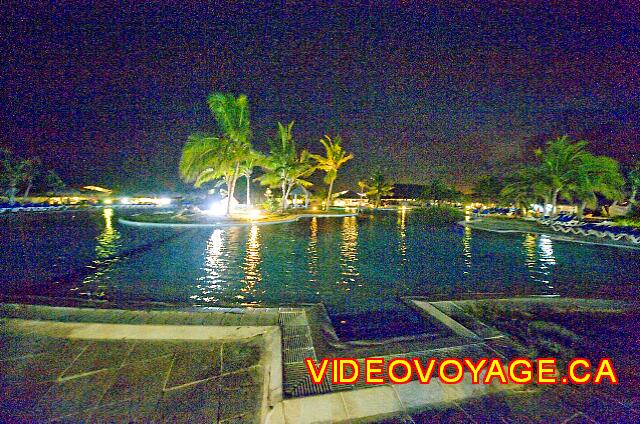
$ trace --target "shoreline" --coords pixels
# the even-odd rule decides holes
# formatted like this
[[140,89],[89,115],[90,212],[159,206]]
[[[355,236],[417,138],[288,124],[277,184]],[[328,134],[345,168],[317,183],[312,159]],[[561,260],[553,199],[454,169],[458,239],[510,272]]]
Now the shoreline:
[[193,228],[212,228],[229,227],[242,226],[265,225],[292,223],[304,218],[330,218],[351,217],[358,216],[358,213],[346,213],[344,214],[309,214],[291,215],[283,217],[279,219],[261,221],[233,222],[190,223],[189,222],[179,223],[165,222],[167,223],[155,222],[137,221],[119,217],[118,222],[125,225],[145,227],[170,227]]
[[[530,221],[514,220],[508,221],[508,224],[516,224],[521,228],[515,227],[508,228],[502,220],[488,218],[484,218],[472,221],[461,221],[457,224],[473,229],[504,234],[529,234],[546,235],[552,240],[602,246],[640,250],[640,246],[636,246],[628,243],[611,241],[603,242],[596,239],[592,240],[587,240],[585,236],[569,236],[550,230],[545,232],[545,228],[540,228]],[[503,224],[502,229],[499,224]],[[532,225],[525,225],[529,223]]]

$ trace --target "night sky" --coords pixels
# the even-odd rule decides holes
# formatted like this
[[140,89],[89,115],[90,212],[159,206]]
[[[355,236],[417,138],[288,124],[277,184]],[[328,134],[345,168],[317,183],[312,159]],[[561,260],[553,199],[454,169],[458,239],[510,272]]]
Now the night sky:
[[393,181],[421,183],[439,175],[463,188],[480,175],[512,168],[544,140],[564,134],[589,139],[593,152],[613,155],[625,164],[640,159],[640,2],[557,2],[534,6],[480,2],[483,6],[407,3],[378,7],[310,7],[299,1],[280,8],[260,2],[241,5],[163,2],[149,4],[69,1],[36,6],[3,2],[0,32],[2,55],[0,74],[0,143],[23,155],[40,155],[47,167],[54,168],[71,184],[91,183],[130,189],[173,190],[183,188],[176,171],[181,149],[189,133],[217,128],[204,100],[211,91],[246,93],[250,100],[255,147],[266,152],[266,140],[275,135],[275,122],[297,120],[294,132],[300,145],[320,153],[320,136],[341,133],[346,149],[356,156],[340,174],[337,185],[346,188],[379,166]]

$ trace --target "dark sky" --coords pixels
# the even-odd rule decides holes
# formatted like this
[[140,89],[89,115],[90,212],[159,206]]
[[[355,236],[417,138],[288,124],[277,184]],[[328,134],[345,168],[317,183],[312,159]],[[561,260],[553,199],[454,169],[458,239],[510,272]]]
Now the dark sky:
[[339,178],[338,187],[345,187],[380,166],[396,182],[424,182],[438,175],[463,187],[478,175],[501,171],[523,160],[531,146],[564,133],[589,139],[595,152],[610,154],[627,163],[640,158],[640,2],[529,2],[448,4],[400,3],[383,7],[311,7],[300,1],[281,8],[261,2],[240,4],[171,2],[66,2],[54,6],[4,2],[2,6],[0,84],[0,142],[25,155],[39,155],[48,167],[55,168],[69,183],[97,183],[111,186],[159,189],[180,188],[177,166],[181,148],[190,132],[216,130],[204,99],[212,90],[248,94],[256,147],[266,151],[266,139],[274,135],[276,121],[296,120],[295,134],[300,145],[319,151],[318,139],[325,133],[342,135],[347,149],[356,155]]

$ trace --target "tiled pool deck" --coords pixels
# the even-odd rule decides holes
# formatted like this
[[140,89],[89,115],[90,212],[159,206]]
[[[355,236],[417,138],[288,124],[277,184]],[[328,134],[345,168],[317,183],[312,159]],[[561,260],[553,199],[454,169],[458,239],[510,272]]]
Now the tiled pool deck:
[[455,302],[429,302],[413,298],[414,305],[439,321],[451,331],[446,337],[404,340],[377,346],[344,345],[333,339],[318,317],[319,308],[213,308],[184,311],[142,311],[15,305],[0,305],[0,422],[212,422],[231,423],[254,422],[285,423],[324,422],[374,422],[397,423],[458,422],[640,422],[637,405],[602,396],[597,386],[557,386],[549,388],[471,385],[468,378],[460,385],[444,385],[435,379],[427,386],[413,381],[408,384],[367,387],[360,381],[352,386],[311,385],[302,364],[304,357],[351,356],[360,358],[373,354],[384,357],[512,357],[519,354],[508,337],[460,312]]

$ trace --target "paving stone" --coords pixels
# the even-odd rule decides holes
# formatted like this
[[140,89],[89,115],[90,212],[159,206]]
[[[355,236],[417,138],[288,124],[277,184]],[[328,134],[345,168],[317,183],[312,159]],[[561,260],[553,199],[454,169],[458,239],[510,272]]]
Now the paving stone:
[[461,409],[477,423],[485,423],[489,424],[502,421],[517,422],[518,417],[511,414],[511,409],[505,401],[505,395],[501,394],[494,394],[463,401],[458,404]]
[[445,424],[449,423],[454,424],[461,424],[474,423],[474,421],[465,414],[465,412],[456,405],[444,405],[424,410],[411,416],[415,423],[434,423]]
[[247,386],[238,387],[231,389],[222,389],[220,394],[219,415],[219,420],[228,420],[234,417],[238,417],[247,414],[257,415],[261,404],[261,385],[245,385]]
[[155,402],[161,395],[172,361],[172,355],[168,355],[147,361],[132,363],[124,366],[117,370],[116,378],[101,400],[101,404],[107,404],[121,402],[127,400],[144,403],[150,399]]
[[510,418],[505,421],[512,423],[531,422],[535,423],[544,422],[562,422],[568,419],[578,412],[580,412],[559,400],[557,394],[547,391],[536,390],[531,392],[515,393],[509,396],[503,398],[507,408],[504,414]]
[[220,345],[212,345],[211,349],[189,349],[176,353],[166,385],[164,389],[169,389],[173,387],[211,378],[220,375],[221,369]]
[[342,392],[341,395],[345,403],[347,412],[350,419],[361,419],[383,415],[393,416],[403,412],[403,408],[394,389],[389,386],[379,386],[372,388]]
[[33,334],[16,333],[12,334],[5,334],[0,334],[0,349],[1,355],[0,359],[5,359],[36,354],[44,352],[59,351],[63,350],[72,342],[63,338],[51,337]]
[[132,349],[135,343],[130,341],[117,341],[94,341],[88,346],[64,373],[60,378],[68,378],[90,372],[110,368],[119,368],[125,361],[129,353]]
[[406,384],[394,385],[393,386],[405,410],[417,410],[430,404],[434,404],[445,401],[445,392],[440,382],[436,379],[432,379],[429,384],[420,384],[417,380]]
[[220,420],[219,423],[222,424],[255,424],[259,423],[259,413],[248,413],[243,415],[234,417],[228,419]]
[[158,413],[161,422],[190,422],[194,423],[217,422],[219,411],[219,382],[217,378],[214,378],[195,384],[170,390],[164,392],[158,403]]
[[59,383],[53,383],[45,395],[41,398],[38,407],[39,417],[54,418],[69,415],[76,414],[97,405],[103,395],[113,382],[115,375],[115,371],[111,370],[106,370],[91,375],[65,380]]
[[552,388],[548,390],[559,397],[562,401],[596,421],[602,423],[633,422],[640,422],[640,414],[632,410],[619,402],[609,399],[603,399],[600,395],[601,386],[596,386],[592,387],[586,386],[580,386],[574,387],[567,386]]
[[284,403],[284,413],[288,422],[301,424],[314,422],[319,423],[343,422],[348,419],[347,411],[342,398],[339,393],[304,397],[286,400]]
[[178,350],[178,346],[174,343],[169,341],[137,341],[134,345],[125,360],[125,364],[138,361],[147,361],[163,356],[169,355],[174,353]]
[[53,350],[48,353],[43,353],[0,361],[0,381],[28,381],[34,383],[57,379],[69,367],[88,344],[86,341],[68,341],[61,350]]
[[38,406],[40,401],[51,388],[51,382],[35,382],[26,380],[15,382],[2,381],[0,384],[0,422],[6,423],[19,422],[37,422],[41,417],[40,409]]
[[238,342],[228,342],[223,344],[222,349],[222,373],[228,373],[241,369],[250,367],[258,364],[262,354],[262,340],[259,336],[248,341]]
[[224,317],[223,314],[214,313],[210,313],[205,316],[203,322],[202,320],[202,325],[209,326],[216,326],[221,325],[222,322]]
[[261,386],[263,379],[263,370],[261,366],[255,366],[250,368],[241,370],[231,373],[222,375],[219,379],[220,383],[220,387],[224,390],[233,390],[231,389],[247,386]]

